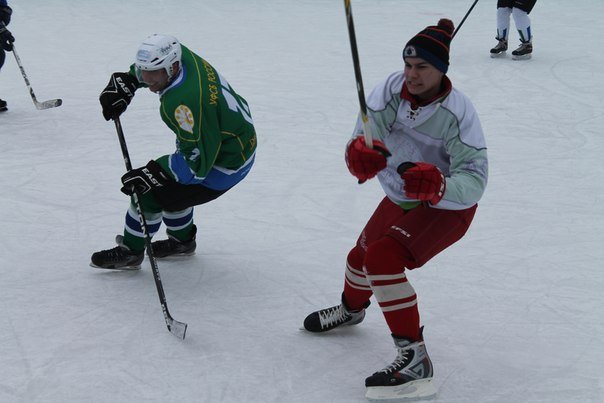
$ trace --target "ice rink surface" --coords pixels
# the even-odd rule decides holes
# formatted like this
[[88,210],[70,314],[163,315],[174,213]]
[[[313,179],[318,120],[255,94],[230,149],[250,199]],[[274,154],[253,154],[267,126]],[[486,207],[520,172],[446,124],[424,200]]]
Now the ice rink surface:
[[[384,193],[375,180],[359,186],[344,166],[343,151],[355,123],[358,104],[342,1],[309,0],[133,1],[9,1],[14,10],[11,26],[19,54],[39,101],[63,98],[61,108],[36,111],[11,53],[0,73],[0,98],[8,100],[10,111],[0,114],[0,208],[3,213],[0,245],[0,402],[364,402],[364,378],[390,363],[396,354],[385,322],[375,302],[361,325],[318,336],[298,330],[308,312],[339,303],[347,252]],[[449,75],[455,86],[470,96],[481,118],[489,149],[491,180],[466,238],[408,276],[417,291],[428,350],[435,365],[436,402],[604,402],[604,179],[604,56],[600,31],[604,5],[601,0],[539,1],[532,13],[535,52],[530,62],[488,58],[495,41],[495,1],[480,1],[452,43]],[[112,247],[114,236],[122,230],[128,199],[118,191],[124,167],[113,123],[103,120],[97,98],[113,71],[127,71],[140,42],[151,33],[170,33],[210,62],[250,104],[260,142],[255,166],[246,180],[219,200],[195,209],[199,252],[187,260],[158,261],[171,315],[189,324],[187,338],[181,342],[166,330],[148,261],[139,272],[102,271],[88,267],[91,252]],[[458,24],[471,4],[470,0],[360,0],[352,2],[366,93],[389,73],[402,68],[401,49],[410,37],[445,16]],[[160,121],[157,95],[141,89],[121,119],[134,166],[174,150],[174,135]],[[510,33],[510,48],[517,46],[517,32]]]

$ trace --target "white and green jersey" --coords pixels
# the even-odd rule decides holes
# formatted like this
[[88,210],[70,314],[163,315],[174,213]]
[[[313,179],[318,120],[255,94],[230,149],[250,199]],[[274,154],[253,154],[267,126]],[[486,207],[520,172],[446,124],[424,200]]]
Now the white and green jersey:
[[[412,109],[411,102],[401,97],[403,83],[405,79],[403,70],[392,74],[373,89],[367,99],[369,122],[373,138],[382,140],[392,154],[388,159],[387,167],[378,174],[378,178],[387,196],[394,202],[403,206],[418,201],[404,197],[403,181],[396,168],[403,162],[426,162],[437,166],[446,176],[446,189],[443,199],[433,208],[456,210],[469,208],[478,202],[486,187],[488,176],[488,163],[485,139],[476,111],[468,98],[456,89],[427,105]],[[363,135],[362,121],[359,116],[353,136]]]

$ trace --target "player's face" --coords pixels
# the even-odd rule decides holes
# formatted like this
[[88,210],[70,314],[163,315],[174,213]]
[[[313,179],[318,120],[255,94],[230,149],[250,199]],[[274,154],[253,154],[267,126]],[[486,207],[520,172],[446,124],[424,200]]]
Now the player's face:
[[405,67],[404,69],[407,87],[410,93],[421,100],[429,100],[433,98],[439,93],[442,79],[444,74],[422,58],[414,57],[409,57],[405,59]]
[[156,93],[161,91],[167,87],[168,83],[168,75],[165,69],[158,70],[154,70],[150,71],[146,70],[141,70],[141,77],[144,83],[148,85],[148,86],[151,91]]

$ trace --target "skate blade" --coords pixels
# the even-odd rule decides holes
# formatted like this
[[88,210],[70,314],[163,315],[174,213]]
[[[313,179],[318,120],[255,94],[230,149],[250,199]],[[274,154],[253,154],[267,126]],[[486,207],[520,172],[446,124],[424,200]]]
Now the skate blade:
[[504,57],[506,56],[506,52],[501,52],[497,54],[491,53],[490,56],[492,58],[499,58]]
[[436,390],[432,382],[432,378],[414,381],[401,385],[393,386],[367,387],[366,398],[372,401],[383,401],[400,402],[409,400],[428,399],[432,398],[436,394]]
[[95,265],[91,262],[89,265],[94,268],[106,270],[125,271],[133,271],[140,270],[141,266],[140,265],[130,266],[124,266],[115,268],[113,267],[103,267]]
[[528,55],[513,55],[512,58],[514,60],[527,60],[531,59],[532,55],[530,54],[526,54]]
[[165,256],[153,256],[157,259],[165,260],[167,261],[174,260],[176,261],[187,258],[196,254],[194,250],[193,252],[176,254]]

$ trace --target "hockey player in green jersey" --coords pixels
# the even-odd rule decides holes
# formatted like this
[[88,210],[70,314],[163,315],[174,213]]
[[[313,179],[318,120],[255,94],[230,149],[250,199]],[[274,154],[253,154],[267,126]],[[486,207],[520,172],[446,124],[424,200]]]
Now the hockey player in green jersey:
[[[135,62],[128,72],[112,74],[109,83],[99,97],[105,120],[115,119],[125,111],[138,88],[145,87],[159,95],[161,119],[176,135],[176,150],[171,154],[164,155],[122,176],[122,192],[128,195],[138,192],[150,237],[157,233],[162,222],[166,225],[168,239],[152,243],[155,256],[159,258],[176,255],[191,255],[195,250],[196,227],[193,222],[193,207],[216,199],[245,178],[254,163],[256,138],[253,122],[248,104],[208,62],[178,42],[176,38],[166,35],[153,35],[145,39],[138,50]],[[144,256],[144,237],[135,207],[131,204],[126,215],[124,233],[116,237],[117,247],[94,253],[91,258],[91,266],[109,269],[124,269],[139,268]]]

